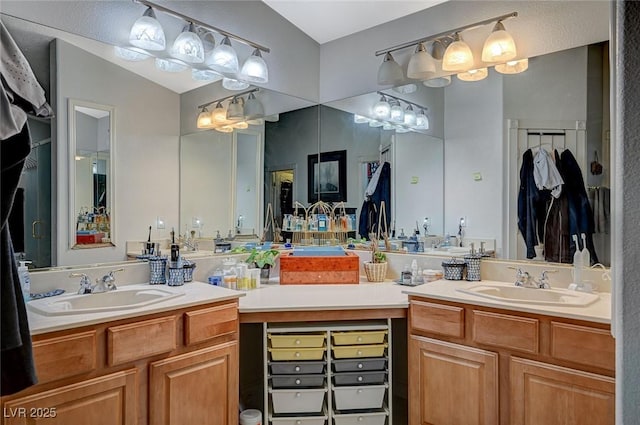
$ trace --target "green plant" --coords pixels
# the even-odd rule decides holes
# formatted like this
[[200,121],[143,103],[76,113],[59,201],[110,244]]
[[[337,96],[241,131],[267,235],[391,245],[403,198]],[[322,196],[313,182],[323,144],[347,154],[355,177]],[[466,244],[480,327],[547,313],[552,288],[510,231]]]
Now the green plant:
[[263,268],[268,265],[269,266],[273,266],[278,255],[279,251],[274,249],[264,250],[260,250],[253,248],[249,256],[245,261],[245,262],[250,264],[255,263],[258,268]]
[[386,262],[386,256],[384,252],[379,251],[375,251],[373,254],[373,263],[381,263]]

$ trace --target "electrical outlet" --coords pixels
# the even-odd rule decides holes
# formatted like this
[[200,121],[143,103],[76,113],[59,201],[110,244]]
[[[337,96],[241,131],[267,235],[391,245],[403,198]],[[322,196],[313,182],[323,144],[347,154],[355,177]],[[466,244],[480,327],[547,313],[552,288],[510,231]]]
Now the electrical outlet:
[[192,228],[200,228],[201,224],[201,222],[200,218],[196,217],[192,217]]
[[156,229],[160,230],[165,229],[165,221],[163,217],[159,216],[158,215],[156,222]]

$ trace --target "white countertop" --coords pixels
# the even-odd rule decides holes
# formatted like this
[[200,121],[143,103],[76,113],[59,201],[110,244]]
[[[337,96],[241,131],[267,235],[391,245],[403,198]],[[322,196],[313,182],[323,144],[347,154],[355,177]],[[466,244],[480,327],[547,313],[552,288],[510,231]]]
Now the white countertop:
[[295,311],[346,310],[388,308],[408,308],[408,297],[402,293],[403,287],[390,281],[379,283],[370,283],[366,282],[358,284],[346,284],[324,285],[311,284],[301,285],[290,285],[268,284],[247,292],[245,297],[241,298],[239,307],[240,313]]
[[[121,285],[122,288],[132,288],[136,287],[152,289],[157,287],[167,291],[182,295],[175,298],[141,307],[111,311],[107,311],[92,313],[57,315],[48,315],[40,314],[32,310],[27,302],[28,319],[31,335],[35,335],[55,331],[73,328],[111,321],[173,310],[188,307],[244,297],[245,293],[195,281],[178,286],[139,284],[135,285]],[[61,300],[66,296],[75,294],[67,292],[63,295],[47,298],[53,301]],[[82,295],[89,297],[99,295]]]
[[611,293],[599,293],[599,300],[587,306],[581,307],[577,306],[545,305],[503,301],[486,298],[457,291],[456,288],[467,288],[479,284],[487,283],[509,285],[508,283],[487,281],[472,282],[462,281],[440,280],[413,287],[403,287],[403,293],[408,295],[428,297],[433,299],[449,301],[530,313],[610,324],[611,320]]

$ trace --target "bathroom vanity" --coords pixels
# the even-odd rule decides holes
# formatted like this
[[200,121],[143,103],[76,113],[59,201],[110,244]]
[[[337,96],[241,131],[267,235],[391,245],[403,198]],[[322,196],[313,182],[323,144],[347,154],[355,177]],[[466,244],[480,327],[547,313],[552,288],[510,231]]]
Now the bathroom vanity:
[[[238,420],[238,341],[239,337],[238,298],[241,294],[228,290],[213,291],[206,284],[193,284],[185,290],[184,296],[147,308],[134,309],[123,315],[122,311],[48,317],[30,313],[35,363],[39,384],[3,399],[3,424],[55,423],[60,424],[159,424],[199,423],[236,424]],[[97,297],[103,294],[83,296]]]

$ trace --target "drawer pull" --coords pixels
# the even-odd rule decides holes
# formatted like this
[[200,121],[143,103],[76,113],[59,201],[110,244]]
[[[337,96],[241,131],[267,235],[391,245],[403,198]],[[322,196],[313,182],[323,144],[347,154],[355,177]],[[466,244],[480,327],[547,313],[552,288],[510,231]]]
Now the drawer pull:
[[300,379],[296,379],[295,383],[297,384],[295,385],[300,385],[301,384],[301,380]]
[[357,351],[357,356],[361,356],[362,355],[362,351],[360,350]]
[[294,356],[296,357],[300,357],[301,355],[301,353],[299,352],[295,352]]
[[363,392],[363,390],[361,389],[359,389],[355,392],[358,394],[364,393]]
[[302,421],[301,423],[301,420],[296,420],[295,424],[297,425],[301,425]]
[[358,416],[357,421],[359,422],[361,422],[365,419],[361,416]]
[[298,372],[301,370],[300,366],[295,366],[295,371]]
[[358,382],[362,382],[363,380],[363,376],[358,376],[357,379]]
[[358,363],[357,366],[358,369],[362,369],[364,367],[363,363]]
[[295,345],[299,345],[301,344],[301,340],[300,339],[296,339],[295,341]]
[[296,392],[295,395],[296,398],[300,398],[301,397],[301,393],[300,392]]
[[363,339],[362,336],[358,336],[357,339],[358,342],[362,342]]

